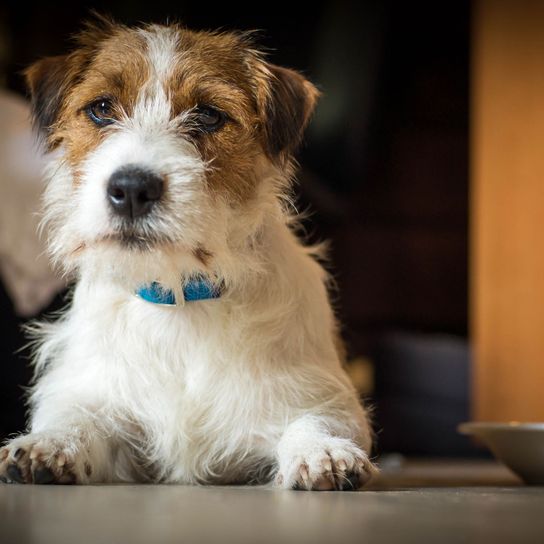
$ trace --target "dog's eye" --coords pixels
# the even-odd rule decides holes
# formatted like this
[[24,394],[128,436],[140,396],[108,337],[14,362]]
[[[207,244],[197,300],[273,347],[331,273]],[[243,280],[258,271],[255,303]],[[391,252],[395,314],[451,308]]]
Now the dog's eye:
[[203,105],[201,106],[197,106],[194,111],[196,123],[199,129],[205,132],[213,132],[219,130],[226,123],[226,114],[210,106]]
[[111,124],[115,122],[113,109],[113,105],[109,99],[103,98],[96,100],[87,106],[86,111],[89,118],[97,125],[101,127]]

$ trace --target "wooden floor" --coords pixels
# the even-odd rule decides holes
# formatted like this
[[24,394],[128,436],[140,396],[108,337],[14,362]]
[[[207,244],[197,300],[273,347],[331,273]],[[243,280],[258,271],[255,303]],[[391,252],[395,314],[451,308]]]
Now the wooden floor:
[[[524,487],[504,470],[490,465],[429,465],[421,464],[405,468],[387,470],[385,476],[370,489],[362,492],[322,492],[280,491],[267,488],[159,486],[44,486],[0,485],[0,540],[1,544],[49,543],[53,544],[180,543],[278,543],[282,542],[327,543],[457,543],[544,543],[544,487]],[[455,486],[456,477],[463,487]]]

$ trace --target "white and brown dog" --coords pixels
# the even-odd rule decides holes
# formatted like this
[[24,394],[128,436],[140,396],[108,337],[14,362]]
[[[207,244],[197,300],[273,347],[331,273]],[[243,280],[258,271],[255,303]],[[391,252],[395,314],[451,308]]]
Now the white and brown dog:
[[0,477],[6,481],[24,483],[84,483],[126,481],[197,483],[252,483],[272,481],[282,488],[317,489],[355,489],[364,483],[375,469],[368,457],[372,437],[367,416],[341,364],[335,319],[327,295],[327,274],[316,260],[314,248],[305,247],[294,234],[288,198],[293,170],[292,154],[313,111],[319,92],[298,72],[269,64],[244,34],[190,31],[178,25],[130,28],[102,20],[77,36],[77,48],[68,55],[40,60],[27,71],[35,118],[51,156],[44,220],[54,261],[78,279],[71,306],[57,322],[36,324],[36,381],[30,395],[30,433],[13,438],[0,452]]

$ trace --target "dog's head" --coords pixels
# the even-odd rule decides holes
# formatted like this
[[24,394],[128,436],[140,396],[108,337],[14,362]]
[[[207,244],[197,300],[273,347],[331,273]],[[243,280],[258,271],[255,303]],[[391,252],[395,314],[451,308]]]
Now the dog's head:
[[53,158],[45,201],[52,252],[68,269],[81,266],[85,259],[121,265],[129,259],[131,268],[140,263],[147,276],[157,276],[165,261],[189,268],[211,266],[216,256],[253,235],[286,187],[291,154],[299,143],[318,96],[316,88],[297,72],[270,64],[257,52],[248,36],[234,33],[193,32],[177,25],[130,28],[102,20],[90,26],[76,38],[77,48],[68,55],[44,59],[31,66],[25,75],[32,95],[34,119]]

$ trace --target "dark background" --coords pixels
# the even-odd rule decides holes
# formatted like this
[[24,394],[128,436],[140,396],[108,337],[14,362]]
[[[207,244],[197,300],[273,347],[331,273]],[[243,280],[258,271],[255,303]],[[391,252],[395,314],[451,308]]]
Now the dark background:
[[[179,19],[193,29],[261,29],[258,39],[273,62],[301,70],[320,87],[324,94],[299,156],[301,167],[298,189],[300,209],[312,211],[305,225],[310,241],[330,239],[332,269],[340,290],[335,298],[351,357],[368,357],[374,365],[376,382],[371,401],[375,404],[380,451],[398,451],[409,454],[467,454],[469,446],[455,435],[455,423],[468,418],[467,269],[468,158],[468,94],[470,3],[466,0],[422,1],[314,2],[303,10],[292,3],[214,6],[210,3],[156,0],[93,2],[95,10],[112,15],[124,24]],[[10,1],[0,8],[1,63],[6,88],[25,93],[20,71],[40,56],[63,53],[70,47],[69,38],[89,15],[89,4],[81,2],[59,5]],[[24,342],[10,303],[0,285],[0,312],[2,336],[0,343],[0,437],[24,428],[21,385],[28,383],[29,373],[25,353],[13,355]]]

